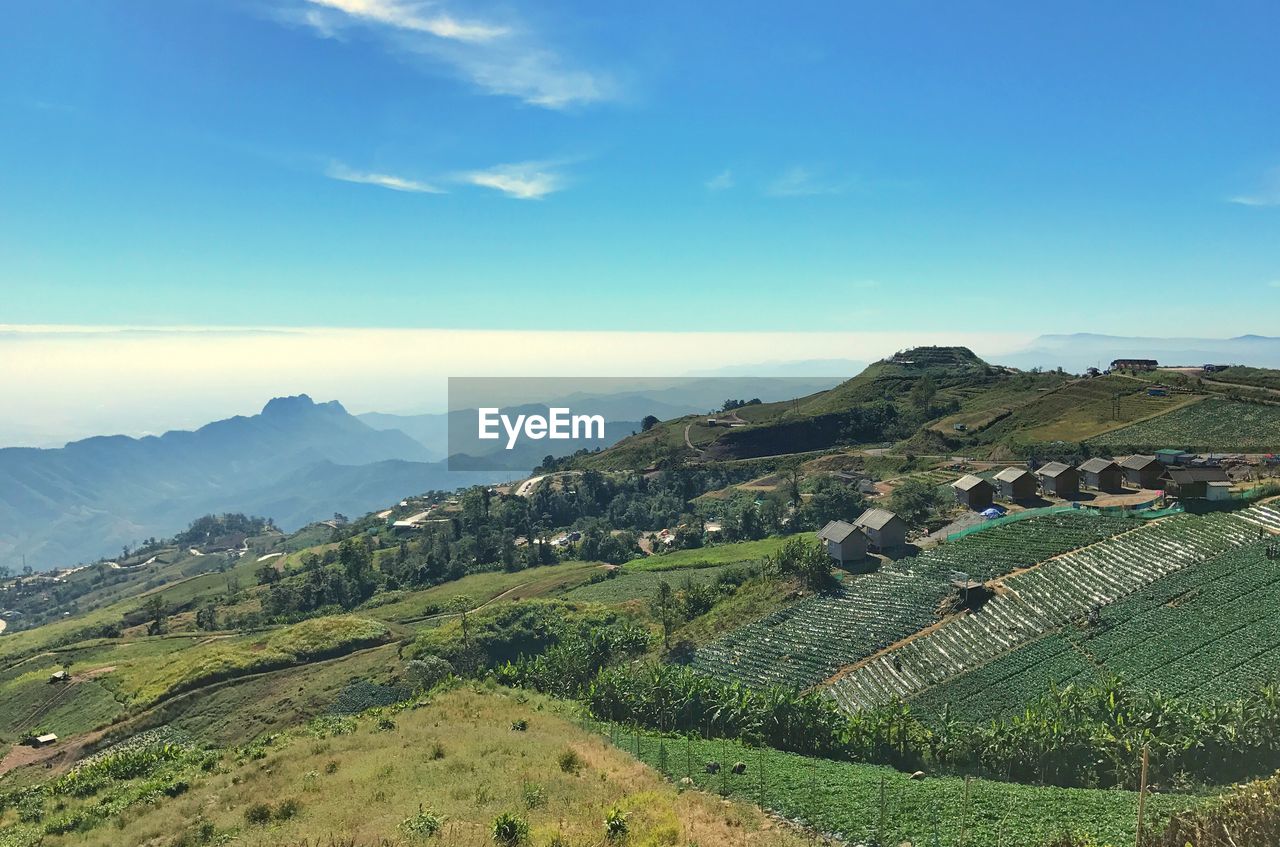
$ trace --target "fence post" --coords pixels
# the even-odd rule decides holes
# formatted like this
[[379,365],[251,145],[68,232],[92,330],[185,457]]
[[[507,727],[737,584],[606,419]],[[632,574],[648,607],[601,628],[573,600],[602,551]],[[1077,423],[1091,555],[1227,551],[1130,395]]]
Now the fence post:
[[880,785],[879,817],[877,827],[876,841],[878,846],[884,844],[884,830],[886,819],[887,806],[886,783],[886,778],[882,773]]
[[965,775],[964,786],[962,813],[961,819],[959,841],[959,847],[965,847],[967,832],[967,823],[969,815],[970,803],[971,779],[971,775]]
[[1149,751],[1148,746],[1144,745],[1142,753],[1140,781],[1137,815],[1137,829],[1135,843],[1136,847],[1141,847],[1143,832],[1143,822],[1145,807],[1145,799],[1147,788],[1148,766]]

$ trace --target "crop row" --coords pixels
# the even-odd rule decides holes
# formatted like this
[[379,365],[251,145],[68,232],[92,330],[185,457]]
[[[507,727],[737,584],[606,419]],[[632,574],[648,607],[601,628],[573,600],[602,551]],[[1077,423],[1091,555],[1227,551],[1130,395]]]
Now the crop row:
[[1280,655],[1280,562],[1266,558],[1268,539],[1239,546],[1159,580],[1127,598],[1104,608],[1092,624],[1064,628],[923,692],[911,702],[921,713],[938,715],[948,706],[953,717],[981,721],[1015,713],[1052,686],[1091,680],[1108,673],[1117,674],[1129,685],[1202,704],[1237,696],[1275,679]]
[[976,611],[950,620],[937,629],[885,653],[838,679],[827,691],[843,708],[854,709],[879,704],[895,698],[905,699],[992,660],[1094,610],[1119,599],[1168,574],[1215,556],[1252,538],[1253,526],[1234,516],[1215,514],[1204,517],[1179,516],[1151,523],[1131,532],[1059,557],[1004,580],[1004,590]]
[[950,573],[961,570],[980,580],[1005,574],[1109,537],[1135,525],[1134,521],[1079,512],[1066,512],[999,526],[886,565],[876,572],[849,578],[838,590],[806,599],[736,631],[697,652],[693,665],[699,671],[724,680],[738,680],[754,685],[776,684],[802,688],[818,684],[838,671],[936,622],[938,605],[951,594]]

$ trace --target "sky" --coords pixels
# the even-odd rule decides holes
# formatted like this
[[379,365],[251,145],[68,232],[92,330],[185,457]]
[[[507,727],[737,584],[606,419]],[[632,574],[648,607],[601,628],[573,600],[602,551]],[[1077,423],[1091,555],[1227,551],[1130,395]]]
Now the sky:
[[[0,325],[60,327],[66,341],[77,327],[298,328],[319,339],[326,330],[458,330],[628,333],[595,353],[610,368],[652,353],[640,332],[686,333],[685,350],[718,333],[783,334],[821,359],[839,355],[823,346],[840,334],[1032,336],[1052,332],[1206,336],[1273,332],[1280,295],[1280,6],[1273,2],[1201,3],[832,2],[764,3],[411,2],[407,0],[62,0],[3,6],[0,21]],[[58,354],[9,383],[39,382],[74,409],[78,361]],[[124,369],[107,384],[166,393],[176,386]],[[205,370],[200,346],[167,336],[174,361]],[[253,349],[251,332],[224,334],[227,362],[243,360]],[[497,363],[529,364],[519,339]],[[481,350],[462,346],[443,359],[464,362]]]

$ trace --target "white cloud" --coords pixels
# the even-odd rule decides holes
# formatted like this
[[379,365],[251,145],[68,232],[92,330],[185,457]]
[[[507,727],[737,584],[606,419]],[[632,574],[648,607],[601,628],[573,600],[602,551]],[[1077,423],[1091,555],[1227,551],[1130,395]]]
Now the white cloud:
[[734,187],[736,183],[733,173],[730,169],[725,169],[704,183],[705,187],[711,191],[723,191]]
[[842,194],[853,184],[850,179],[832,179],[803,166],[793,166],[782,173],[766,187],[765,194],[776,197],[789,197]]
[[502,22],[454,17],[433,0],[286,0],[294,5],[277,12],[277,19],[307,26],[325,38],[337,37],[348,27],[361,26],[379,36],[388,48],[404,54],[421,57],[464,78],[488,93],[518,98],[528,104],[557,109],[615,98],[616,84],[608,75],[571,66],[559,53],[525,28]]
[[333,179],[354,183],[366,184],[403,192],[440,194],[446,192],[442,189],[427,183],[387,174],[358,171],[337,162],[333,162],[326,170],[326,175]]
[[430,4],[401,2],[394,0],[306,0],[314,5],[337,10],[349,16],[402,29],[420,32],[447,39],[476,42],[488,41],[508,34],[510,30],[506,27],[485,24],[480,22],[461,22],[446,13],[423,14],[421,10],[430,9]]
[[1245,195],[1239,195],[1228,198],[1229,202],[1236,204],[1254,207],[1280,206],[1280,167],[1270,169],[1264,176],[1261,187],[1257,192]]
[[471,171],[459,175],[458,179],[469,184],[494,189],[516,199],[539,199],[564,187],[564,178],[553,169],[554,165],[544,162],[527,162],[499,165],[487,169]]

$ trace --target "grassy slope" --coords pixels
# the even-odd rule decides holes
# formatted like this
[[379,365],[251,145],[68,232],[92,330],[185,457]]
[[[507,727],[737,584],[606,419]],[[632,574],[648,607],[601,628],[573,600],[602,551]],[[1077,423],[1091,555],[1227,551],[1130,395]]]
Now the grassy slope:
[[558,564],[513,572],[500,571],[468,575],[460,579],[419,591],[404,592],[391,601],[365,607],[360,614],[390,622],[412,622],[437,613],[458,596],[467,596],[477,607],[500,597],[505,601],[545,596],[569,589],[586,582],[592,574],[599,571],[601,563],[569,561]]
[[[303,737],[267,748],[266,758],[238,763],[226,756],[218,773],[196,779],[185,795],[136,807],[121,818],[121,826],[100,826],[85,834],[45,837],[44,847],[63,845],[165,844],[205,822],[243,846],[326,842],[330,835],[348,837],[357,845],[416,843],[399,828],[402,821],[423,807],[445,818],[439,844],[488,846],[493,817],[509,811],[527,818],[532,844],[543,845],[559,834],[570,845],[602,842],[606,811],[616,807],[627,815],[630,845],[682,844],[799,847],[802,840],[767,821],[758,811],[741,804],[726,805],[698,792],[680,794],[650,769],[560,716],[561,706],[539,697],[464,688],[438,695],[428,706],[394,715],[394,729],[380,732],[375,718],[361,719],[356,733],[318,740]],[[244,810],[256,803],[278,804],[289,798],[301,804],[293,818],[261,825],[247,823]],[[560,769],[556,757],[572,749],[584,764],[576,774]],[[428,752],[437,741],[443,745],[444,756],[434,760]],[[517,718],[529,722],[526,733],[509,729]]]
[[791,536],[772,536],[763,539],[675,551],[629,562],[623,567],[626,572],[654,571],[758,561],[762,557],[775,553]]

